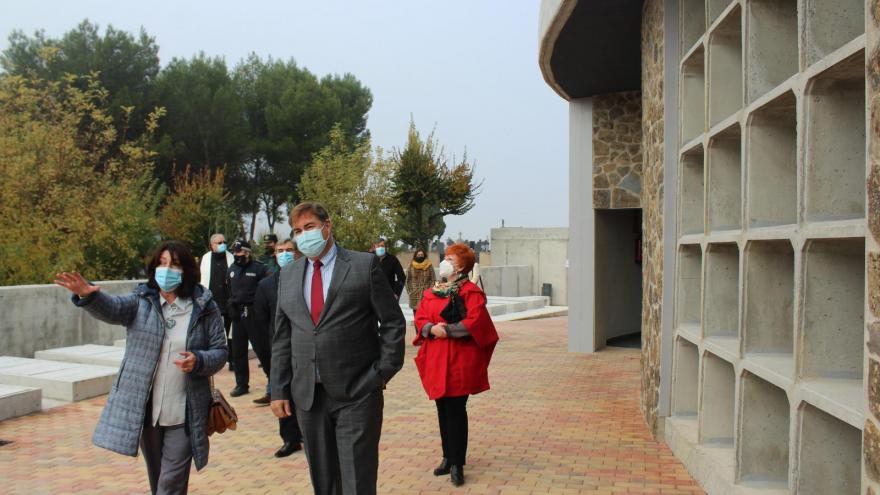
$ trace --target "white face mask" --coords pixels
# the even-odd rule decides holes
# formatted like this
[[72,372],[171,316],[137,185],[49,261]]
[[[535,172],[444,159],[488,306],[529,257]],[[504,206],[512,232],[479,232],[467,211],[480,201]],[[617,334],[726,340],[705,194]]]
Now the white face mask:
[[447,260],[444,259],[439,265],[438,271],[440,278],[450,279],[455,272],[455,268],[453,264]]

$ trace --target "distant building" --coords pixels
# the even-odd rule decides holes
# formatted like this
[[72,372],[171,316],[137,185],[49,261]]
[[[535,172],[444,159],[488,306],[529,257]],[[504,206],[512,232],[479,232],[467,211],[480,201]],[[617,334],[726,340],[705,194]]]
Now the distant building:
[[880,87],[879,0],[698,0],[542,0],[539,28],[539,64],[546,81],[570,106],[570,237],[568,251],[569,348],[576,352],[598,351],[625,318],[636,314],[642,335],[642,410],[650,429],[664,439],[709,493],[767,493],[836,494],[880,493],[880,321]]

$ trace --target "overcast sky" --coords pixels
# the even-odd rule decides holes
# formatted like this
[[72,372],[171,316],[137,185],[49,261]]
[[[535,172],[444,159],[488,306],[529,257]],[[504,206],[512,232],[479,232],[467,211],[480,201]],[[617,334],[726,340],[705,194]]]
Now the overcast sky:
[[135,32],[142,26],[158,41],[162,66],[174,57],[189,57],[200,51],[225,58],[230,68],[250,52],[282,59],[292,58],[318,75],[351,72],[370,88],[375,98],[368,122],[374,144],[389,150],[404,144],[411,113],[424,135],[436,126],[436,136],[449,154],[460,156],[465,149],[477,166],[477,174],[484,184],[475,209],[462,217],[447,217],[447,236],[456,237],[460,231],[468,239],[488,238],[490,229],[501,225],[535,227],[568,226],[567,146],[568,138],[567,104],[544,83],[537,64],[538,0],[351,1],[334,0],[290,1],[166,1],[136,2],[85,0],[27,2],[2,0],[0,49],[6,49],[8,33],[17,28],[29,34],[40,28],[55,38],[85,19]]

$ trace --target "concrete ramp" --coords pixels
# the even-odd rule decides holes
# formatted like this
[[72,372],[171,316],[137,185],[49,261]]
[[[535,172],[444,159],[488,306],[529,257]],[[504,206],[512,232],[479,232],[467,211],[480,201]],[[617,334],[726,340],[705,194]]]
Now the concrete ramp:
[[10,385],[0,385],[0,421],[11,418],[25,415],[41,410],[42,393],[40,389],[31,387]]
[[42,389],[42,394],[44,398],[68,401],[78,401],[108,393],[117,374],[117,368],[47,360],[22,358],[9,356],[0,356],[0,384],[24,386]]
[[35,354],[35,358],[54,361],[114,367],[118,369],[122,362],[124,355],[124,347],[109,346],[90,344],[77,346],[67,347],[38,351]]

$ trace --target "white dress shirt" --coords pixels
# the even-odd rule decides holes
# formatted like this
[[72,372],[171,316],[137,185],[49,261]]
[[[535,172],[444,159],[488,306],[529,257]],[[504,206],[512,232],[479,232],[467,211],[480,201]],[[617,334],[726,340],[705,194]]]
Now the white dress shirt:
[[[320,261],[322,262],[321,271],[323,294],[323,298],[326,303],[329,288],[331,283],[333,270],[337,255],[337,247],[334,242],[331,248]],[[303,289],[303,293],[305,301],[310,313],[311,313],[311,292],[312,278],[314,270],[314,263],[311,259],[307,259],[306,271]]]
[[[192,314],[193,306],[191,299],[178,297],[174,302],[169,304],[165,299],[160,296],[163,316],[166,322],[164,339],[152,387],[152,421],[154,426],[175,426],[185,423],[186,387],[186,375],[173,362],[182,359],[180,352],[186,351],[186,340],[188,328]],[[173,327],[168,328],[169,321],[174,321]]]

